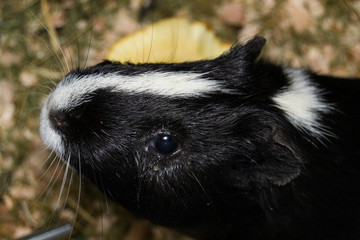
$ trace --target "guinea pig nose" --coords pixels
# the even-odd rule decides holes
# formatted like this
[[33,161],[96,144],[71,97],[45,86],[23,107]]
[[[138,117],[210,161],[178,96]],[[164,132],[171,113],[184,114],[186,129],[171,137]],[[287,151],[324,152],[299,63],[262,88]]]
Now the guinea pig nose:
[[66,113],[59,111],[54,111],[49,113],[49,119],[53,127],[57,129],[61,129],[69,126],[69,120]]

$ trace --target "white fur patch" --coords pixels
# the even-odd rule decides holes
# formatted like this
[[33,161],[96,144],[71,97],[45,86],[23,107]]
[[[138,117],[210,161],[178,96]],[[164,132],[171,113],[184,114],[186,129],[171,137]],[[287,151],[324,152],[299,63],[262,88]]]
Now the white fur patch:
[[49,148],[54,150],[59,156],[63,156],[64,152],[64,147],[63,147],[60,135],[53,129],[50,123],[48,113],[49,115],[49,109],[48,100],[50,99],[47,99],[41,111],[40,118],[40,134],[43,140]]
[[[92,92],[99,89],[110,88],[114,91],[118,92],[137,93],[145,93],[171,97],[189,97],[200,96],[204,94],[218,91],[222,91],[226,92],[220,81],[204,79],[201,74],[191,73],[177,73],[155,72],[149,72],[144,74],[132,76],[126,76],[119,74],[101,74],[76,77],[78,79],[72,79],[68,81],[62,81],[51,94],[49,97],[49,105],[56,109],[69,109],[69,107],[75,106],[86,101],[86,97]],[[68,75],[66,78],[70,78],[75,76]]]
[[288,78],[290,85],[284,89],[273,98],[275,102],[287,115],[287,117],[293,125],[303,130],[308,130],[312,135],[321,136],[328,135],[330,134],[320,122],[322,114],[330,112],[332,108],[331,104],[325,102],[322,96],[322,91],[314,84],[309,79],[309,77],[305,71],[297,69],[292,69],[288,68],[283,70]]

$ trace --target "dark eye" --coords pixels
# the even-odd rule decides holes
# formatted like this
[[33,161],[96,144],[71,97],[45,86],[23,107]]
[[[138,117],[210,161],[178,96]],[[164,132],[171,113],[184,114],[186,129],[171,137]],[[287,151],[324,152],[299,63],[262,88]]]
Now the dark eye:
[[156,137],[154,146],[157,151],[163,154],[170,154],[176,151],[179,147],[179,142],[177,137],[168,133],[163,133],[165,134],[160,134]]

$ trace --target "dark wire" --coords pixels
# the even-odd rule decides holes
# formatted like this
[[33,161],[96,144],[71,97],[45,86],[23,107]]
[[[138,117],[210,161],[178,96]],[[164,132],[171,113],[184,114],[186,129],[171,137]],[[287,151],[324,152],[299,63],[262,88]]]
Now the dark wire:
[[35,233],[29,235],[18,239],[19,240],[55,240],[63,238],[68,236],[71,234],[73,227],[71,224],[67,223],[65,224],[64,224],[48,230]]

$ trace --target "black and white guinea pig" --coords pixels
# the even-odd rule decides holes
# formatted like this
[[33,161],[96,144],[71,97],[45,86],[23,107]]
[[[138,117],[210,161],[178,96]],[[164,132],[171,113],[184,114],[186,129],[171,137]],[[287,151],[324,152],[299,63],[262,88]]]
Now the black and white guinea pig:
[[58,84],[48,97],[42,109],[40,132],[45,143],[61,157],[67,160],[81,175],[91,179],[103,193],[135,214],[154,223],[178,230],[198,239],[265,239],[270,240],[295,239],[360,239],[360,81],[321,76],[308,71],[280,66],[257,59],[266,40],[256,37],[246,44],[233,46],[230,51],[212,60],[165,64],[123,64],[106,61],[92,67],[72,71]]

